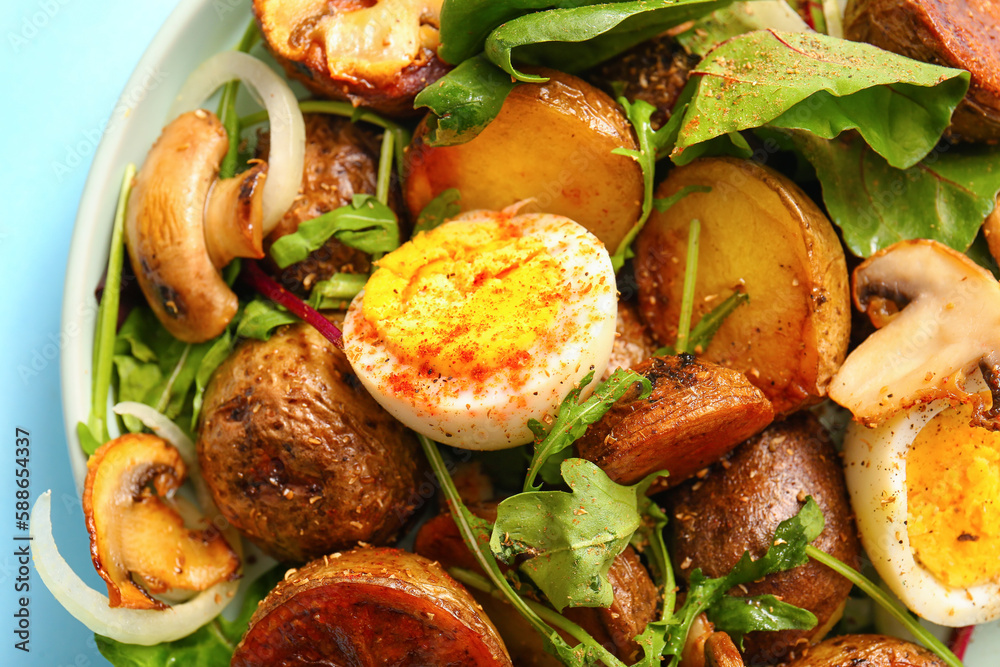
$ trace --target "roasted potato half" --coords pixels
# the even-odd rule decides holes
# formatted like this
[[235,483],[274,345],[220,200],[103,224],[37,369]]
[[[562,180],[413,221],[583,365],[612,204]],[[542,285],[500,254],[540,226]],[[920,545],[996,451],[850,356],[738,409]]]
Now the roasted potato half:
[[523,200],[529,200],[520,211],[557,214],[573,219],[595,234],[612,253],[639,217],[643,192],[642,173],[637,163],[629,157],[611,154],[616,147],[637,148],[633,131],[619,106],[605,93],[578,78],[548,69],[526,68],[530,72],[550,78],[548,82],[517,85],[508,96],[496,118],[477,136],[464,144],[434,147],[427,144],[427,124],[421,122],[406,155],[404,196],[410,212],[414,217],[436,196],[450,187],[460,190],[462,211],[478,209],[499,210]]
[[449,66],[438,58],[440,0],[253,0],[254,13],[267,47],[289,76],[300,81],[317,95],[347,101],[390,116],[414,116],[413,100],[417,93],[448,71]]
[[310,325],[302,323],[278,329],[268,341],[246,340],[219,366],[206,389],[197,445],[203,476],[219,509],[232,525],[272,556],[282,561],[301,562],[363,541],[379,545],[391,541],[412,515],[425,464],[414,436],[375,402],[355,375],[346,357]]
[[844,19],[845,37],[857,41],[864,41],[889,51],[921,61],[966,70],[971,73],[971,84],[965,98],[953,114],[951,129],[956,138],[975,142],[1000,140],[1000,4],[992,0],[849,0]]
[[[699,567],[710,578],[727,575],[745,551],[758,559],[768,550],[778,523],[795,515],[808,495],[813,497],[824,514],[825,528],[812,544],[857,568],[859,547],[839,456],[819,422],[806,412],[787,420],[773,425],[735,449],[728,458],[712,467],[707,477],[676,487],[662,497],[671,520],[669,525],[670,549],[676,572],[685,580]],[[734,589],[731,593],[749,596],[771,594],[817,615],[817,627],[809,631],[752,632],[745,637],[744,654],[748,664],[774,664],[788,658],[791,648],[819,640],[839,618],[852,584],[821,564],[811,560],[804,565]]]
[[945,663],[931,652],[919,646],[898,638],[879,635],[845,635],[830,639],[810,648],[799,657],[787,664],[787,667],[842,667],[846,665],[863,665],[867,667],[944,667]]
[[788,414],[823,397],[831,377],[845,359],[850,329],[850,305],[845,255],[830,221],[796,185],[779,173],[753,162],[729,158],[702,159],[672,171],[657,191],[657,198],[673,195],[686,186],[710,186],[711,192],[693,192],[663,213],[654,213],[637,239],[635,264],[641,314],[662,344],[674,344],[679,320],[690,222],[696,218],[702,223],[694,304],[694,322],[738,288],[749,294],[749,302],[736,309],[722,325],[709,346],[699,353],[700,358],[742,371],[772,401],[776,415]]

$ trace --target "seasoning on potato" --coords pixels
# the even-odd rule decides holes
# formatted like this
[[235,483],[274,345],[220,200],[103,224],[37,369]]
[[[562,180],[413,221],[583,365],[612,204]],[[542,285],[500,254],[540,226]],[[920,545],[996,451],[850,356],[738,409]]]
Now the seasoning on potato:
[[657,190],[657,197],[672,196],[686,186],[710,186],[712,191],[690,193],[663,213],[654,212],[637,239],[635,264],[641,313],[660,343],[671,344],[676,340],[686,262],[689,223],[696,218],[702,223],[693,315],[695,322],[739,287],[750,299],[726,318],[709,345],[697,355],[702,359],[742,371],[773,402],[775,414],[785,415],[822,399],[831,377],[845,359],[850,331],[850,306],[846,263],[842,247],[830,221],[794,183],[776,172],[753,162],[729,158],[709,158],[673,170]]
[[384,411],[364,389],[343,354],[308,324],[297,324],[278,329],[268,341],[246,340],[215,372],[205,394],[197,447],[204,477],[222,514],[242,533],[278,560],[300,562],[364,541],[377,545],[393,540],[413,512],[412,498],[423,479],[424,463],[413,435]]

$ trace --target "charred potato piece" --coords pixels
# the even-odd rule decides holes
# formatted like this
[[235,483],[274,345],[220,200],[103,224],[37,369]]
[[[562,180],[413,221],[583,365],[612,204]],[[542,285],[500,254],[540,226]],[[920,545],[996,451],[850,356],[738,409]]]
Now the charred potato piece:
[[886,50],[924,62],[967,70],[972,74],[970,88],[952,117],[951,133],[958,139],[976,142],[1000,140],[1000,32],[996,29],[1000,22],[1000,3],[990,0],[849,0],[844,19],[845,36],[849,39],[867,42]]
[[815,646],[809,648],[808,652],[787,664],[787,667],[841,667],[845,665],[863,665],[867,667],[944,667],[945,663],[931,652],[921,647],[898,638],[879,635],[845,635],[826,640]]
[[[324,114],[304,114],[306,137],[303,177],[299,195],[265,241],[265,250],[269,253],[271,245],[281,237],[296,231],[301,223],[350,203],[355,194],[376,194],[378,149],[372,135],[348,120]],[[303,260],[281,269],[268,257],[266,268],[285,288],[304,298],[315,283],[329,278],[335,273],[369,273],[370,257],[362,251],[345,245],[332,236],[326,243]],[[258,149],[259,156],[266,158],[269,148],[269,135],[263,134]]]
[[670,118],[671,112],[688,79],[691,70],[697,65],[698,57],[687,53],[669,36],[661,36],[642,43],[601,65],[587,75],[587,80],[613,95],[615,85],[623,85],[620,94],[632,102],[643,100],[657,108],[651,119],[654,129],[658,129]]
[[[767,551],[779,522],[795,515],[808,495],[814,497],[827,522],[814,546],[857,568],[859,548],[839,457],[818,420],[803,412],[784,422],[775,424],[734,450],[728,459],[713,467],[706,478],[671,490],[665,497],[670,522],[671,552],[677,573],[686,578],[699,567],[709,577],[725,576],[746,550],[756,559]],[[813,560],[795,569],[771,575],[733,591],[736,595],[772,594],[789,603],[811,611],[817,616],[817,627],[809,631],[754,632],[747,635],[744,654],[749,664],[774,664],[787,657],[788,649],[820,639],[839,617],[851,587],[850,582]]]
[[246,340],[215,372],[206,391],[197,447],[204,477],[222,514],[241,532],[278,560],[299,562],[363,541],[380,545],[394,538],[411,514],[424,463],[413,435],[381,408],[360,384],[344,355],[309,325],[299,324],[281,328],[268,341]]
[[428,127],[425,120],[418,128],[406,155],[404,196],[411,215],[415,217],[435,197],[448,188],[459,188],[463,212],[478,209],[499,210],[529,198],[520,211],[557,214],[573,219],[595,234],[612,252],[639,218],[643,193],[642,173],[637,163],[629,157],[611,154],[615,147],[637,148],[633,132],[620,107],[608,95],[578,78],[548,69],[526,68],[529,72],[550,78],[546,83],[519,84],[507,97],[498,116],[475,139],[459,145],[432,147],[426,143]]
[[[634,639],[654,617],[659,595],[647,571],[630,545],[613,562],[607,574],[615,597],[609,608],[565,608],[563,615],[583,628],[618,657],[631,664],[641,656],[641,649]],[[521,665],[557,665],[562,664],[544,651],[540,637],[510,605],[484,594],[473,592],[497,626],[513,658]],[[479,570],[479,566],[465,545],[451,515],[444,512],[421,526],[416,538],[414,548],[417,553],[451,567]],[[478,516],[494,521],[496,517],[496,502],[469,508]],[[577,640],[563,635],[572,645]]]
[[659,470],[667,470],[670,474],[666,481],[668,485],[678,484],[721,457],[742,441],[764,428],[774,418],[770,402],[739,372],[699,360],[690,355],[675,357],[653,357],[632,369],[648,378],[653,386],[652,395],[638,400],[639,390],[638,384],[627,393],[597,422],[591,426],[576,444],[579,455],[595,463],[619,484],[632,484]]
[[845,257],[834,228],[817,206],[791,181],[772,170],[749,161],[728,158],[701,159],[671,172],[658,189],[656,197],[667,197],[690,185],[711,186],[711,192],[692,192],[664,213],[654,213],[637,239],[635,263],[641,313],[660,343],[673,343],[677,334],[690,221],[697,218],[701,223],[697,284],[694,302],[694,322],[739,287],[749,295],[749,301],[728,316],[700,358],[742,371],[772,401],[776,415],[787,414],[821,399],[830,380],[845,358],[849,337],[851,315]]
[[439,40],[439,17],[442,0],[253,0],[254,14],[268,48],[290,77],[300,81],[317,95],[347,101],[390,116],[414,116],[413,99],[422,89],[442,76],[450,69],[437,55]]
[[396,549],[357,549],[317,559],[297,570],[292,570],[259,605],[232,660],[232,667],[317,664],[370,666],[381,665],[413,666],[450,665],[458,667],[509,667],[512,663],[494,626],[463,587],[452,579],[439,565],[420,556]]

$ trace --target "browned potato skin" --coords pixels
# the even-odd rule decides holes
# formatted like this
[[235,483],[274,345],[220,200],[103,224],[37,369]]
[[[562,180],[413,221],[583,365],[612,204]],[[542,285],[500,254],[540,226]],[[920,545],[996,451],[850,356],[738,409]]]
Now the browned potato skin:
[[[277,239],[296,231],[301,223],[350,203],[355,194],[375,194],[378,150],[373,136],[348,120],[324,114],[304,114],[306,137],[303,175],[299,195],[265,241],[266,260],[265,268],[283,287],[304,298],[315,283],[329,278],[335,273],[369,273],[370,259],[367,253],[344,244],[332,237],[326,243],[303,260],[281,270],[269,257],[270,248]],[[258,156],[265,160],[269,149],[269,135],[264,133],[258,146]]]
[[[254,15],[269,51],[284,68],[289,77],[301,82],[314,93],[322,97],[348,101],[357,106],[369,108],[384,115],[403,118],[415,116],[418,112],[413,107],[413,100],[421,90],[447,73],[452,68],[437,56],[436,48],[422,48],[416,59],[389,78],[373,81],[358,77],[331,74],[322,37],[311,34],[311,25],[324,16],[340,12],[352,12],[374,5],[378,0],[316,0],[312,11],[306,12],[294,27],[279,26],[274,8],[289,0],[253,0]],[[427,24],[437,27],[437,17],[426,16]],[[303,45],[298,42],[309,38],[308,44]]]
[[994,260],[1000,263],[1000,196],[998,196],[996,205],[994,209],[984,222],[982,230],[987,242],[990,253]]
[[525,68],[532,73],[551,78],[547,83],[520,84],[509,94],[499,114],[478,136],[463,144],[433,148],[425,143],[427,128],[426,120],[419,125],[406,155],[404,197],[411,215],[415,217],[433,198],[448,188],[459,188],[463,212],[478,209],[499,210],[528,198],[521,212],[544,212],[569,217],[589,229],[613,252],[640,216],[643,185],[641,170],[632,158],[610,153],[615,147],[637,148],[633,132],[620,107],[606,94],[577,77],[542,68]]
[[479,609],[474,599],[437,564],[415,554],[396,549],[365,548],[318,559],[292,572],[261,602],[250,621],[249,629],[232,657],[231,667],[314,664],[371,666],[378,665],[419,666],[432,665],[452,665],[456,667],[509,667],[512,663],[491,621]]
[[699,358],[739,370],[773,402],[775,414],[785,415],[822,399],[830,379],[845,359],[850,331],[849,283],[844,253],[831,223],[808,197],[790,180],[770,169],[752,162],[727,157],[697,160],[672,172],[657,190],[657,197],[667,197],[690,185],[710,185],[712,192],[689,194],[664,213],[654,213],[637,239],[635,262],[640,311],[660,343],[676,340],[690,220],[701,221],[699,260],[693,322],[698,320],[739,286],[751,299],[731,313]]
[[611,355],[606,369],[601,379],[606,380],[617,368],[632,369],[653,355],[658,348],[640,316],[637,308],[633,303],[619,300],[617,313],[615,338]]
[[945,0],[851,0],[846,9],[844,20],[845,36],[849,39],[866,42],[887,50],[921,61],[971,71],[971,84],[965,98],[952,116],[951,132],[956,138],[974,142],[1000,140],[1000,33],[996,30],[1000,22],[1000,4],[993,1]]
[[[641,657],[641,650],[634,639],[654,617],[659,596],[655,586],[634,550],[630,546],[614,560],[608,574],[615,600],[609,608],[565,608],[562,614],[582,627],[617,656],[630,664]],[[540,637],[509,604],[473,592],[497,626],[513,658],[521,665],[558,665],[562,664],[544,651]],[[442,513],[423,524],[416,537],[414,548],[417,553],[441,563],[445,566],[481,571],[476,561],[466,547],[450,514]],[[496,520],[496,502],[469,507],[476,515],[491,521]],[[564,635],[572,645],[577,641]]]
[[301,562],[362,541],[380,545],[393,539],[409,518],[425,464],[413,435],[381,408],[359,383],[344,355],[309,325],[300,324],[280,328],[268,341],[246,340],[215,372],[206,391],[197,446],[203,475],[222,514],[241,532],[278,560]]
[[698,360],[689,354],[678,357],[653,357],[632,369],[647,377],[653,385],[653,393],[647,398],[638,400],[639,390],[638,384],[627,393],[597,422],[590,427],[576,445],[579,456],[594,462],[619,484],[634,484],[655,471],[668,470],[667,485],[676,485],[718,459],[742,441],[764,428],[774,418],[771,405],[762,392],[749,383],[743,373]]
[[898,638],[879,635],[845,635],[828,639],[810,648],[806,654],[786,664],[786,667],[842,667],[846,665],[862,665],[866,667],[944,667],[945,663],[932,653],[924,648]]
[[[709,577],[726,575],[746,550],[756,559],[766,553],[778,523],[796,514],[809,494],[816,500],[826,519],[825,528],[812,545],[857,568],[859,548],[839,457],[819,422],[807,413],[801,413],[784,422],[774,424],[758,436],[737,447],[725,462],[713,466],[707,478],[672,489],[665,497],[670,524],[671,552],[676,572],[686,579],[698,567]],[[846,599],[851,587],[850,582],[813,560],[800,567],[768,576],[733,592],[742,595],[774,594],[784,601],[811,611],[818,617],[817,629],[826,630]],[[788,657],[787,651],[811,638],[816,631],[753,632],[747,635],[744,654],[748,664],[773,664]]]

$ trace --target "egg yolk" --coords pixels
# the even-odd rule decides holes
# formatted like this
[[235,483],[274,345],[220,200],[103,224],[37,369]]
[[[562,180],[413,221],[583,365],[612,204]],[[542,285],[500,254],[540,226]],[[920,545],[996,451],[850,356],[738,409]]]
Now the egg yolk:
[[539,238],[524,235],[502,220],[449,224],[419,235],[380,260],[365,289],[362,314],[385,344],[403,362],[448,376],[471,376],[501,367],[521,368],[530,361],[529,349],[553,328],[565,290],[559,266]]
[[916,558],[940,581],[950,586],[964,588],[1000,579],[1000,433],[968,425],[972,408],[965,406],[945,410],[934,417],[915,438],[906,458],[908,533]]

